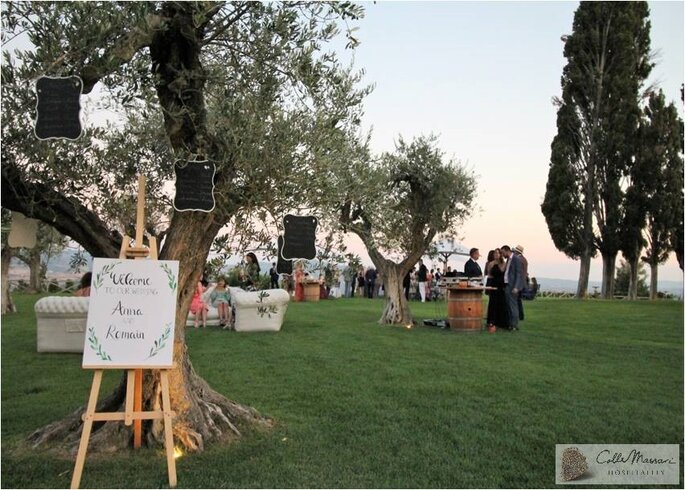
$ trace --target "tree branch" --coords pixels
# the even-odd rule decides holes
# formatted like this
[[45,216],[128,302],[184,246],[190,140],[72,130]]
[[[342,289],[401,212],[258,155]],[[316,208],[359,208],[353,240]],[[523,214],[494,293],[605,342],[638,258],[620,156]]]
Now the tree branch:
[[52,188],[40,183],[33,183],[24,181],[22,175],[14,165],[3,162],[2,171],[2,193],[1,200],[2,206],[8,209],[22,213],[28,217],[40,220],[52,226],[60,232],[76,241],[94,257],[118,257],[122,236],[116,231],[110,230],[104,222],[93,212],[77,201],[69,198],[57,192]]
[[106,49],[105,53],[101,58],[107,62],[97,65],[85,65],[81,71],[80,76],[84,83],[83,92],[85,94],[89,93],[100,79],[113,72],[121,66],[130,61],[141,48],[150,46],[155,32],[161,28],[165,19],[160,15],[154,14],[146,17],[142,25],[136,26],[122,38],[118,44]]

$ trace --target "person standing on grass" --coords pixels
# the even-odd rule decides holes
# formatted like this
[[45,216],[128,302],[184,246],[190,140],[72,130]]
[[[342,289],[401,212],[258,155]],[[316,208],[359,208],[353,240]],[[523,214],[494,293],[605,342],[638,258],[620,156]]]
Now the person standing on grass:
[[369,267],[366,271],[364,278],[365,279],[366,295],[368,299],[372,299],[374,294],[375,282],[376,282],[377,274],[375,268]]
[[355,292],[357,284],[357,277],[352,266],[349,266],[350,288],[351,289],[349,298],[354,298],[355,296]]
[[504,245],[501,249],[502,254],[507,258],[507,262],[504,275],[505,290],[505,294],[508,306],[509,320],[509,330],[519,330],[518,326],[519,322],[518,295],[521,290],[525,287],[525,277],[523,274],[523,264],[521,260],[512,250],[508,245]]
[[280,286],[278,285],[279,279],[279,273],[277,272],[277,268],[276,263],[272,263],[272,266],[269,271],[270,281],[270,288],[272,289],[276,289]]
[[486,264],[487,286],[497,289],[491,291],[487,291],[489,298],[487,312],[487,321],[488,327],[492,327],[507,328],[509,324],[508,306],[505,293],[504,274],[507,267],[499,248],[490,251],[488,255],[488,263]]
[[480,257],[479,250],[478,248],[472,248],[469,253],[470,257],[466,262],[464,266],[464,275],[469,278],[472,277],[482,277],[483,275],[481,268],[477,262]]
[[343,269],[342,277],[344,286],[343,291],[342,297],[348,298],[354,295],[354,284],[352,275],[354,270],[348,265]]
[[357,287],[358,293],[360,297],[364,297],[365,293],[365,281],[363,268],[360,268],[358,274],[356,278],[357,283]]
[[259,280],[260,268],[256,255],[252,252],[250,252],[245,255],[244,279],[244,289],[253,291],[257,289]]
[[427,268],[421,258],[419,261],[419,268],[417,273],[417,277],[419,292],[421,299],[422,303],[426,301],[426,284],[428,272]]
[[[513,250],[513,252],[521,261],[523,268],[523,276],[525,280],[527,287],[528,285],[528,262],[526,258],[523,254],[524,248],[520,245],[516,245]],[[520,290],[518,296],[519,320],[524,321],[524,314],[522,298],[522,290]]]
[[404,292],[406,300],[410,300],[409,294],[411,283],[411,276],[414,271],[414,269],[409,270],[403,279],[403,284]]
[[295,301],[298,302],[304,301],[305,297],[303,280],[305,276],[303,265],[301,261],[297,261],[294,273],[295,293]]

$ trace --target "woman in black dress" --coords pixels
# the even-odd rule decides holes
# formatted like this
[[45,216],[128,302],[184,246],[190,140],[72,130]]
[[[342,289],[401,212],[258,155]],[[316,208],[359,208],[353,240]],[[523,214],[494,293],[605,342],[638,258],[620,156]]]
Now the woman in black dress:
[[488,278],[487,285],[498,289],[490,291],[488,304],[487,317],[488,326],[495,326],[499,328],[508,328],[509,324],[508,316],[508,312],[504,287],[504,272],[506,268],[506,264],[500,250],[496,249],[493,255],[493,259],[485,266],[488,273]]

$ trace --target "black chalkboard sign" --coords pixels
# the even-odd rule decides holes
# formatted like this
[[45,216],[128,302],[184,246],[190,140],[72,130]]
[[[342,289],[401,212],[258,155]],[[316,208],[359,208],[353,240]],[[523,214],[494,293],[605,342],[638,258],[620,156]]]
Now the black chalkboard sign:
[[211,212],[215,206],[215,202],[213,193],[214,187],[215,164],[207,161],[192,161],[190,162],[178,162],[175,164],[176,184],[176,192],[173,204],[176,211],[194,211]]
[[277,257],[277,265],[276,269],[279,274],[292,274],[293,268],[292,269],[293,264],[291,260],[287,260],[282,257],[283,241],[283,237],[279,236],[277,240],[277,248],[278,252]]
[[80,99],[83,83],[79,77],[52,77],[42,76],[36,82],[37,103],[36,108],[36,120],[34,130],[36,137],[41,140],[63,138],[73,140],[78,139],[82,133],[82,127],[80,119]]
[[314,259],[316,255],[315,240],[316,229],[318,222],[316,218],[312,216],[302,216],[286,215],[283,220],[284,228],[284,245],[281,253],[283,258],[287,260],[300,259],[305,259],[309,260]]

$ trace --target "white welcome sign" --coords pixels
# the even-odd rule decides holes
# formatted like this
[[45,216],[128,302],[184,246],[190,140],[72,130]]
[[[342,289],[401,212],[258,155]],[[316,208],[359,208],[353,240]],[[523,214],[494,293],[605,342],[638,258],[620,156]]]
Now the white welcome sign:
[[178,287],[178,261],[132,260],[94,258],[92,279],[82,367],[95,369],[144,367],[155,368],[172,368],[177,291]]

